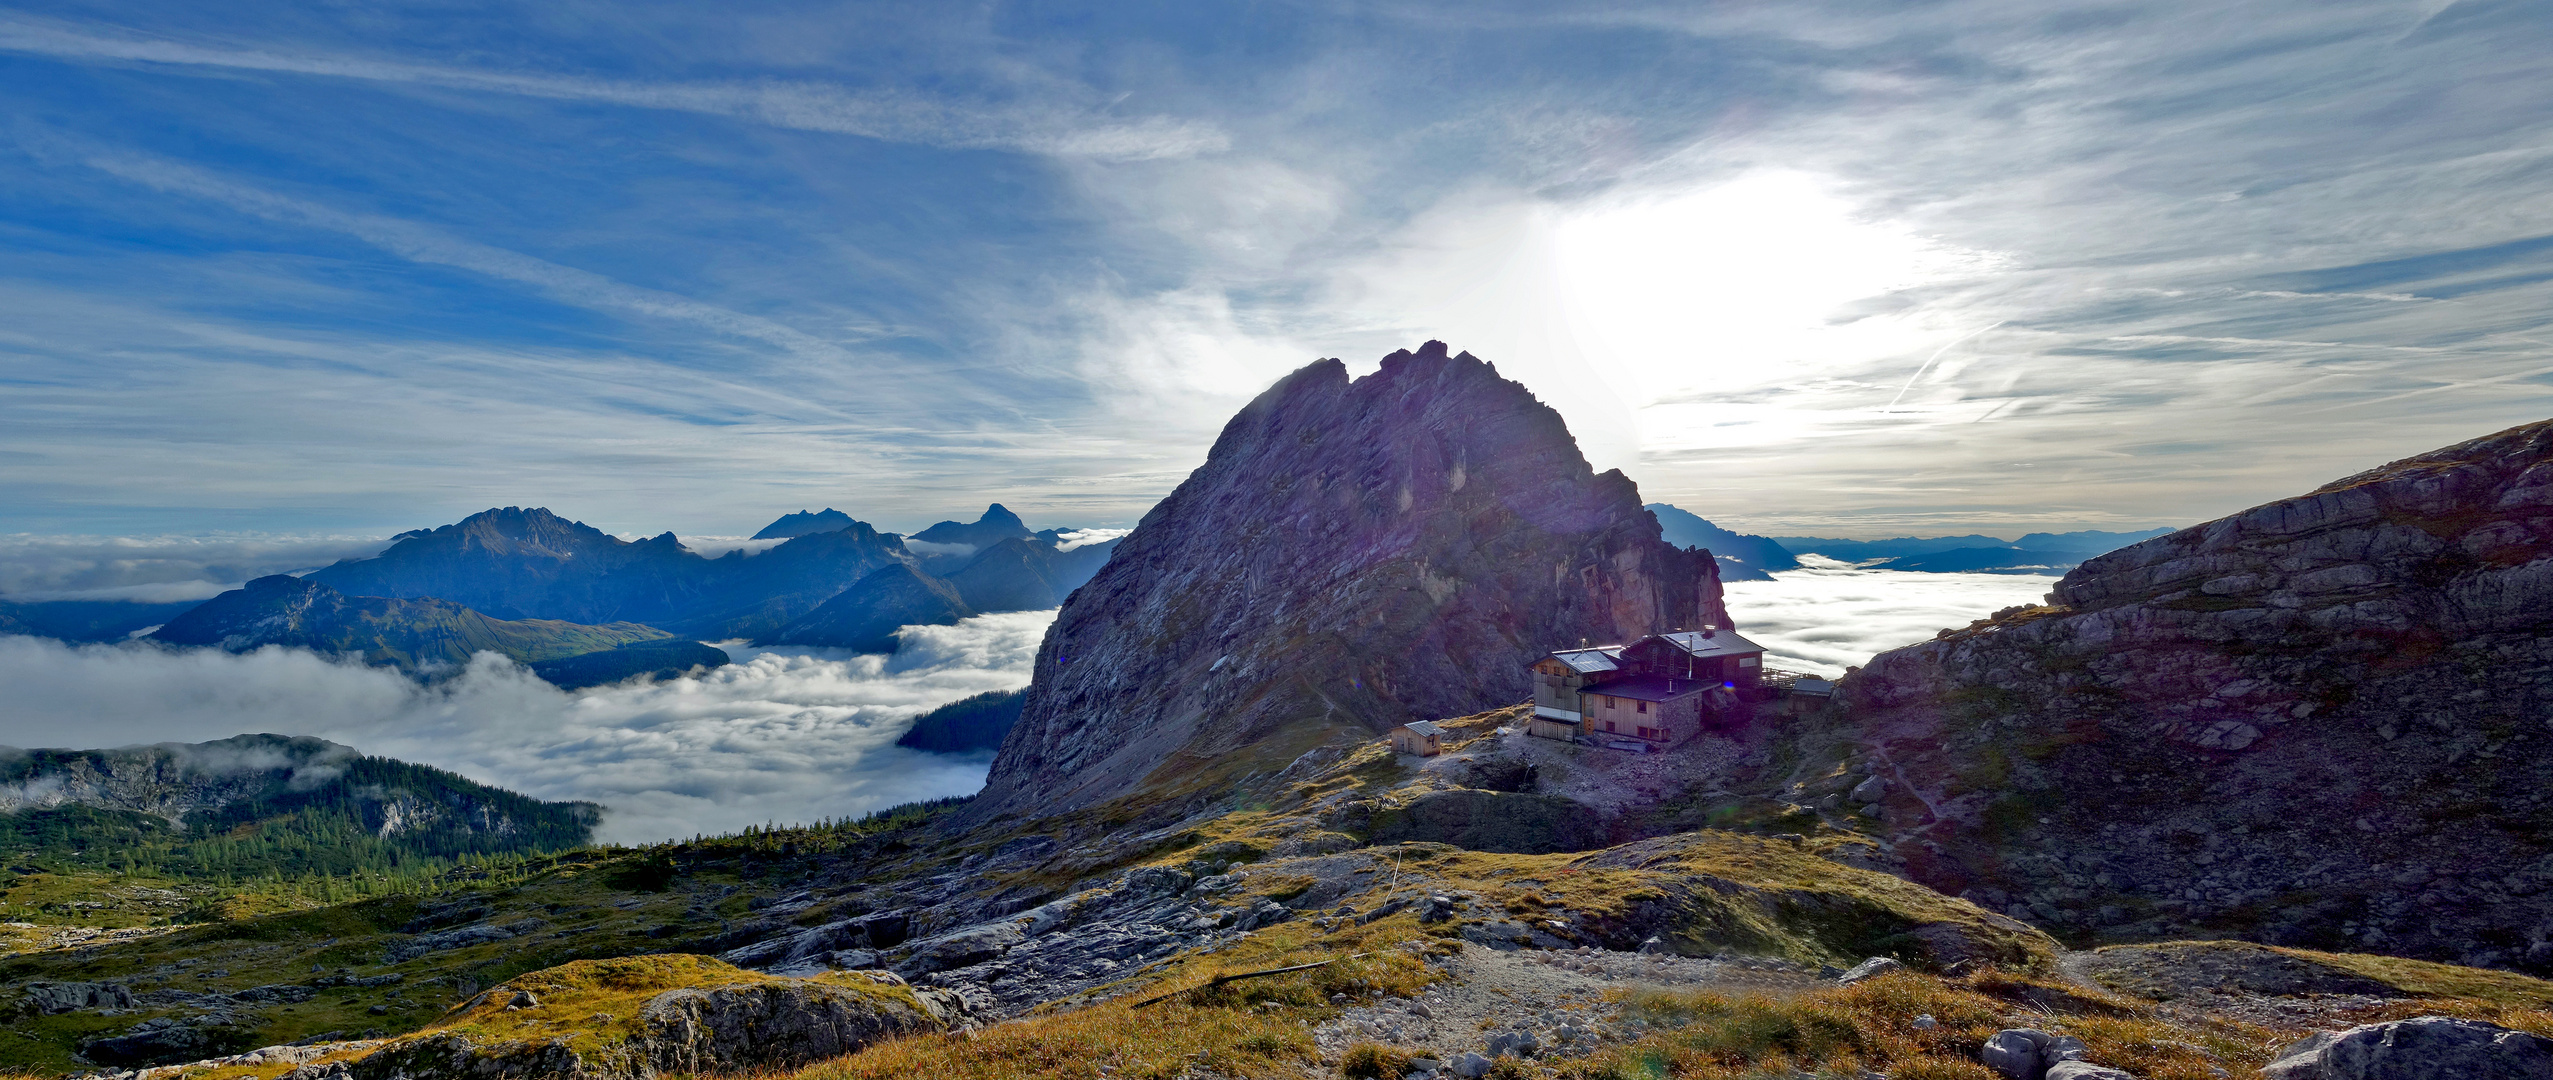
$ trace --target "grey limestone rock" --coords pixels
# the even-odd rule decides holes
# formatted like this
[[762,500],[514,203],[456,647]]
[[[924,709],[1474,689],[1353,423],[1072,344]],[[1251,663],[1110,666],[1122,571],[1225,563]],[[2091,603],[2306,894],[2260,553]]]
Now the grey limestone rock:
[[964,1007],[957,997],[944,991],[917,991],[920,1009],[851,989],[815,983],[670,990],[651,999],[640,1013],[648,1063],[658,1073],[699,1074],[791,1066],[851,1053],[882,1038],[946,1029],[964,1018]]
[[996,959],[1026,938],[1023,927],[1018,922],[998,922],[970,927],[919,942],[911,946],[895,970],[910,977],[951,969],[962,968]]
[[[1996,890],[2035,919],[2085,929],[2149,920],[2206,925],[2214,933],[2336,951],[2371,951],[2553,974],[2553,950],[2531,951],[2536,928],[2553,923],[2553,891],[2500,880],[2543,854],[2532,829],[2553,786],[2553,679],[2553,448],[2553,422],[2543,420],[2411,458],[2087,560],[2058,582],[2045,605],[2012,608],[1933,640],[1880,654],[1838,685],[1839,722],[1852,738],[1890,732],[1892,808],[1941,810],[1956,796],[2039,807],[2000,833],[1953,812],[1928,823],[1937,858],[1909,867],[1916,880],[1939,887]],[[1962,764],[1990,747],[2017,750],[2014,767],[1983,790],[1962,786]],[[2394,904],[2403,862],[2427,863],[2436,882]],[[2322,898],[2304,907],[2261,902],[2298,893]]]
[[136,1001],[130,988],[120,984],[89,982],[65,982],[61,983],[29,983],[24,988],[20,1006],[21,1010],[48,1015],[93,1008],[132,1008]]
[[2286,1048],[2261,1074],[2268,1080],[2553,1080],[2553,1041],[2484,1022],[2433,1015],[2314,1034]]
[[1884,957],[1872,957],[1856,965],[1838,977],[1839,984],[1848,985],[1890,973],[1906,970],[1902,963],[1892,958]]
[[2125,1071],[2080,1060],[2066,1060],[2053,1065],[2045,1075],[2045,1080],[2138,1080],[2134,1075]]
[[1980,1062],[2009,1080],[2041,1080],[2048,1066],[2042,1055],[2054,1039],[2048,1033],[2035,1029],[2005,1029],[1988,1038],[1979,1052]]
[[1146,515],[1097,575],[1066,602],[1041,647],[1022,715],[965,818],[980,822],[1008,812],[1056,813],[1127,794],[1176,753],[1216,756],[1297,725],[1353,721],[1379,734],[1396,723],[1480,713],[1527,697],[1529,662],[1554,644],[1625,641],[1680,626],[1729,625],[1713,558],[1669,544],[1629,478],[1589,467],[1559,415],[1483,361],[1433,343],[1383,358],[1379,372],[1352,380],[1339,360],[1318,361],[1281,380],[1229,421],[1203,465]]

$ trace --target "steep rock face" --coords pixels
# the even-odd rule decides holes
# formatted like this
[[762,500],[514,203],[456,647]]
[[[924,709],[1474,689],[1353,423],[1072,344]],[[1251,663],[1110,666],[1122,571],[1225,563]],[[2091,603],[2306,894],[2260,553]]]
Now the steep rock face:
[[1030,813],[1092,804],[1217,757],[1243,763],[1351,732],[1361,737],[1409,719],[1466,715],[1526,697],[1526,663],[1553,645],[1622,640],[1680,626],[1727,622],[1711,557],[1665,544],[1630,479],[1590,469],[1558,415],[1484,362],[1436,344],[1384,358],[1380,372],[1352,382],[1338,360],[1316,362],[1280,381],[1230,421],[1205,462],[1124,539],[1106,565],[1066,603],[1041,647],[1023,716],[1004,743],[973,814]]
[[1880,655],[1840,688],[1858,737],[1888,748],[1905,789],[1889,812],[1919,822],[1934,847],[1913,860],[1919,878],[2055,924],[2131,937],[2185,933],[2195,927],[2305,944],[2553,971],[2553,627],[2553,420],[2462,443],[2089,560],[2058,583],[2048,607],[2013,610],[1938,640]]
[[591,626],[553,620],[495,620],[462,605],[433,598],[401,599],[349,595],[311,580],[275,574],[224,593],[175,618],[150,636],[169,644],[217,646],[236,653],[267,645],[299,646],[323,653],[359,654],[367,664],[397,667],[404,671],[458,670],[478,651],[493,651],[525,663],[548,661],[668,637],[664,632],[630,622]]

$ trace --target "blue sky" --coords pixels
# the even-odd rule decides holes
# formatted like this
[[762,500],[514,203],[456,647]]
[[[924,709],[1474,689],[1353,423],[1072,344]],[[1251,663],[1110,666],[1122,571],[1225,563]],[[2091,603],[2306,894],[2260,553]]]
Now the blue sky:
[[737,535],[789,510],[830,506],[906,531],[1001,500],[1039,524],[1129,524],[1199,461],[1224,417],[1278,374],[1323,355],[1366,369],[1384,352],[1437,336],[1494,362],[1563,410],[1598,465],[1626,468],[1649,495],[1755,532],[1860,535],[2187,524],[2553,411],[2553,16],[2529,3],[1942,3],[981,5],[597,4],[12,4],[0,21],[0,534],[385,533],[500,505],[543,505],[614,531]]

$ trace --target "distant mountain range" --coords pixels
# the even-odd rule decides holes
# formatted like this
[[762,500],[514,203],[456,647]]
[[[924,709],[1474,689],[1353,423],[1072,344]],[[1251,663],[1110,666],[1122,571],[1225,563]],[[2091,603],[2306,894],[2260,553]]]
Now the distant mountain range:
[[1658,518],[1666,541],[1681,547],[1708,549],[1719,564],[1721,580],[1773,580],[1769,571],[1796,569],[1800,564],[1792,551],[1770,538],[1732,532],[1689,512],[1665,503],[1651,503],[1644,506]]
[[703,639],[892,651],[901,626],[951,623],[977,614],[1055,608],[1111,557],[1115,540],[1085,543],[1075,530],[1034,531],[998,502],[974,522],[942,521],[907,541],[833,509],[784,515],[755,536],[783,541],[759,552],[703,557],[668,533],[632,543],[540,508],[493,508],[451,525],[399,534],[380,556],[341,562],[300,577],[275,574],[199,603],[147,604],[102,601],[0,602],[0,631],[79,641],[117,641],[146,632],[158,643],[245,651],[269,645],[306,648],[424,676],[456,671],[482,650],[511,657],[557,685],[575,689],[650,674],[663,677],[728,663],[728,655]]
[[1772,580],[1771,571],[1799,568],[1798,554],[1814,554],[1845,562],[1868,563],[1872,568],[1921,572],[2060,573],[2100,554],[2172,532],[2169,527],[2130,532],[2081,531],[2064,533],[2032,533],[2011,541],[1979,534],[1926,538],[1898,538],[1868,541],[1806,536],[1767,537],[1733,532],[1671,504],[1651,503],[1645,507],[1656,515],[1670,544],[1708,549],[1720,564],[1722,580]]
[[267,645],[298,646],[322,653],[358,655],[366,663],[417,673],[460,668],[477,652],[490,650],[527,664],[591,654],[638,642],[670,638],[664,631],[627,621],[597,626],[553,620],[501,620],[445,599],[350,596],[315,580],[274,574],[220,595],[180,615],[151,635],[151,639],[175,645],[218,646],[237,653]]

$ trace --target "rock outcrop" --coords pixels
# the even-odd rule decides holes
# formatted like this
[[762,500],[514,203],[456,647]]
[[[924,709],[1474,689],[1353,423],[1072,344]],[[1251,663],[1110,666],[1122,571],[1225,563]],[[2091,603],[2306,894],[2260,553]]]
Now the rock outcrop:
[[2261,1071],[2270,1080],[2553,1080],[2553,1040],[2481,1021],[2435,1016],[2425,1016],[2314,1034],[2286,1048],[2277,1059]]
[[1841,685],[1849,731],[1894,777],[1886,818],[1926,842],[1897,844],[1918,879],[2047,924],[2131,939],[2206,931],[2344,951],[2378,951],[2547,972],[2553,965],[2553,600],[2553,420],[2470,441],[2092,559],[2064,577],[2045,606],[2009,610],[1937,640],[1883,654]]
[[953,992],[914,988],[885,970],[842,972],[808,980],[749,973],[705,957],[670,955],[577,962],[531,973],[476,995],[425,1032],[381,1043],[364,1043],[286,1074],[299,1080],[396,1080],[401,1077],[614,1078],[723,1074],[791,1068],[851,1053],[882,1039],[947,1030],[970,1023],[965,1002]]
[[1527,697],[1526,663],[1552,646],[1625,639],[1684,626],[1727,622],[1711,557],[1667,544],[1628,477],[1591,470],[1558,414],[1484,362],[1433,343],[1384,358],[1379,372],[1353,381],[1339,360],[1315,362],[1280,381],[1231,420],[1203,464],[1144,518],[1095,577],[1068,600],[1041,647],[1023,716],[1005,743],[972,814],[1037,813],[1082,806],[1134,792],[1149,779],[1184,782],[1210,761],[1225,771],[1280,767],[1308,746],[1336,737],[1364,738],[1407,719],[1468,715]]

